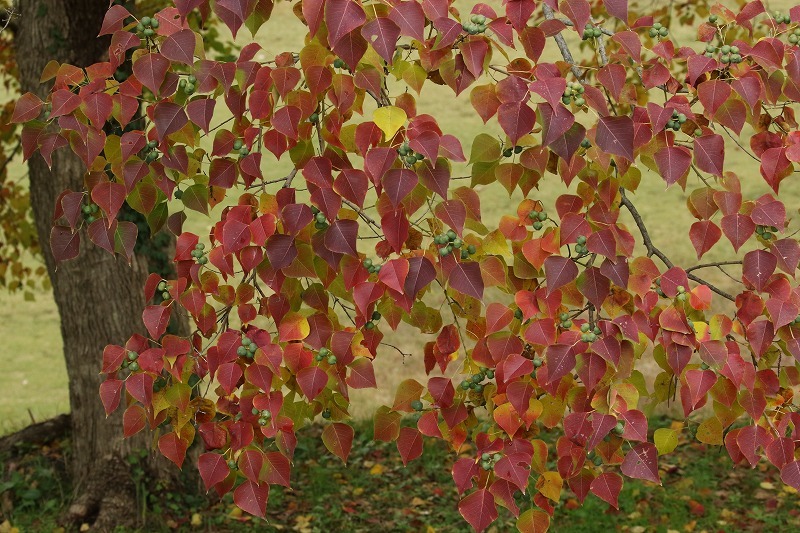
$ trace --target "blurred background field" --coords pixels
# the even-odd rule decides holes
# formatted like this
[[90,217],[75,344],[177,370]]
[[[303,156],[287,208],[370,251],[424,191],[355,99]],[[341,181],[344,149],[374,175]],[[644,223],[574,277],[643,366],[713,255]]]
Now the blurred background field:
[[[66,375],[62,356],[58,316],[50,293],[38,292],[31,301],[18,294],[0,293],[0,336],[3,340],[0,359],[0,434],[25,425],[32,419],[40,420],[68,410]],[[644,217],[654,242],[678,264],[689,265],[696,263],[696,256],[688,238],[688,229],[693,220],[685,206],[688,193],[703,184],[691,175],[686,192],[675,186],[667,189],[659,176],[642,167],[642,182],[632,199]],[[397,333],[387,332],[386,340],[413,356],[404,358],[389,347],[375,360],[379,390],[355,391],[353,402],[353,414],[358,417],[369,417],[377,406],[391,401],[396,386],[403,378],[423,376],[421,350],[428,337],[402,327]],[[455,99],[451,90],[427,82],[418,101],[418,111],[434,114],[445,132],[459,136],[468,155],[471,141],[480,132],[501,136],[501,130],[494,119],[484,126],[469,103],[469,90]],[[293,3],[281,2],[276,5],[272,20],[263,27],[256,39],[265,49],[259,59],[268,59],[285,50],[297,50],[303,45],[301,26],[291,11]],[[748,195],[770,192],[759,173],[758,164],[726,136],[726,167],[736,170]],[[522,196],[517,193],[510,198],[504,188],[497,184],[479,187],[484,221],[491,229],[503,214],[514,211]],[[566,190],[555,175],[547,175],[530,196],[542,200],[545,206],[552,206],[555,198]],[[800,183],[793,176],[782,183],[781,194],[791,216],[796,215],[800,197]],[[187,229],[202,235],[207,233],[210,219],[190,211]],[[281,161],[268,163],[265,175],[271,178],[283,176],[288,172],[290,163],[285,156]],[[729,243],[724,239],[702,259],[733,259]],[[678,26],[669,28],[679,44],[687,44],[692,37],[692,28]],[[732,289],[735,283],[717,271],[707,271],[707,279],[722,287]],[[644,360],[642,370],[652,378],[658,370],[654,363]],[[556,48],[549,42],[545,60],[560,60]],[[769,8],[787,11],[790,1],[770,2]],[[23,177],[26,170],[20,159],[11,171]],[[461,11],[469,11],[471,4],[460,0],[455,4]],[[742,145],[749,146],[750,132],[746,129],[741,136]],[[454,168],[454,175],[467,175],[468,168]],[[248,41],[249,33],[238,38],[239,45]],[[577,55],[594,53],[589,49],[582,49]],[[366,114],[368,119],[372,113],[367,101]],[[576,39],[572,44],[574,52],[579,44]],[[369,253],[368,244],[359,249]]]

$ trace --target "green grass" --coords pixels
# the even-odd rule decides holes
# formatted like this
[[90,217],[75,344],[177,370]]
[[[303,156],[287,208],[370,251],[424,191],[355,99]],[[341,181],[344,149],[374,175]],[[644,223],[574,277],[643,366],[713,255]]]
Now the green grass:
[[[271,487],[266,522],[242,514],[233,507],[230,495],[216,502],[177,491],[164,492],[145,479],[136,459],[131,457],[131,473],[139,488],[139,498],[130,508],[146,510],[140,532],[205,530],[219,532],[268,531],[291,530],[313,532],[386,530],[408,532],[448,532],[467,531],[457,509],[459,497],[450,478],[449,468],[456,456],[440,441],[427,441],[423,456],[404,467],[394,445],[372,441],[371,423],[356,424],[356,437],[347,467],[325,450],[320,439],[321,426],[311,426],[301,430],[291,475],[293,490]],[[582,506],[566,488],[555,510],[553,530],[574,533],[627,530],[632,532],[703,531],[790,531],[800,526],[800,501],[795,493],[783,489],[775,469],[762,463],[755,470],[733,469],[726,452],[699,444],[682,443],[681,452],[660,457],[662,486],[626,479],[617,510],[590,494]],[[13,460],[14,470],[0,478],[0,494],[4,492],[0,523],[7,520],[22,531],[52,531],[59,512],[64,508],[71,487],[64,473],[64,456],[66,443],[55,443],[43,450],[31,451]],[[514,531],[514,516],[502,507],[494,532]],[[518,495],[517,503],[522,510],[530,507],[530,496]],[[651,420],[652,427],[670,424],[666,419]],[[541,437],[552,444],[556,434],[548,432]],[[0,457],[0,466],[8,466],[7,458]],[[533,474],[530,481],[533,487],[538,476]],[[191,526],[192,517],[201,524]]]

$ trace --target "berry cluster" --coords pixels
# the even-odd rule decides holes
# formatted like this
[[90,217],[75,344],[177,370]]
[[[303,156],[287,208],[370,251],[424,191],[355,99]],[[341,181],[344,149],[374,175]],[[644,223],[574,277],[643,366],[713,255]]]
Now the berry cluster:
[[159,22],[157,19],[146,16],[144,16],[136,26],[136,31],[142,36],[146,38],[152,38],[155,34],[155,30],[159,28]]
[[337,358],[331,351],[331,350],[326,347],[321,347],[318,352],[315,356],[315,362],[322,362],[323,360],[327,360],[327,363],[332,366],[337,364]]
[[470,244],[464,247],[464,242],[457,236],[456,232],[452,230],[448,230],[446,233],[434,236],[434,243],[439,246],[439,255],[443,257],[448,255],[453,252],[454,249],[461,249],[461,259],[467,259],[470,255],[475,254],[477,250],[475,246]]
[[198,243],[195,247],[195,249],[191,251],[191,256],[195,258],[198,264],[203,265],[208,264],[208,258],[204,251],[205,247],[205,243]]
[[381,269],[381,265],[377,264],[379,265],[373,264],[372,260],[368,258],[367,258],[363,260],[363,265],[367,270],[370,274],[377,274],[379,273]]
[[479,372],[474,374],[468,379],[463,380],[460,385],[461,389],[466,390],[472,390],[479,393],[482,392],[484,387],[483,382],[487,379],[491,380],[495,377],[495,373],[493,369],[482,368]]
[[311,206],[312,212],[315,218],[315,228],[318,230],[323,230],[328,228],[327,218],[324,213],[319,210],[316,206]]
[[159,156],[159,152],[157,151],[158,141],[154,140],[150,140],[147,144],[145,148],[145,162],[150,163],[156,160]]
[[485,32],[488,26],[486,16],[479,14],[474,14],[470,16],[470,21],[462,23],[462,28],[471,35],[479,34]]
[[651,38],[656,38],[656,37],[660,38],[667,37],[669,33],[668,28],[664,26],[660,23],[656,22],[649,31],[648,33]]
[[791,23],[791,19],[789,15],[776,11],[773,15],[776,24],[783,24],[781,23],[789,24]]
[[98,219],[97,215],[99,211],[99,206],[91,202],[90,202],[82,206],[81,211],[84,218],[87,223],[91,223]]
[[684,286],[680,285],[676,288],[678,293],[676,297],[678,301],[684,302],[687,298],[686,290]]
[[158,290],[161,294],[162,300],[166,301],[170,299],[172,297],[171,296],[168,290],[168,288],[167,281],[163,280],[158,284],[157,288]]
[[405,164],[410,167],[414,165],[418,162],[424,160],[424,155],[419,153],[414,153],[408,145],[404,143],[397,149],[398,153],[401,157]]
[[491,454],[486,452],[481,455],[481,460],[480,464],[483,469],[488,471],[492,469],[497,462],[503,458],[502,454],[498,453]]
[[233,144],[233,150],[238,152],[240,157],[244,157],[249,155],[249,149],[246,147],[241,139],[236,139]]
[[581,339],[582,342],[589,343],[594,342],[598,338],[601,333],[600,327],[596,326],[593,328],[587,323],[585,323],[580,326],[580,331],[582,332]]
[[253,415],[259,415],[258,423],[261,427],[268,425],[270,420],[272,416],[270,410],[263,410],[259,411],[257,408],[253,407],[251,411]]
[[365,323],[365,329],[370,330],[374,329],[376,326],[375,322],[379,321],[382,317],[381,313],[378,311],[374,311],[371,316],[371,320]]
[[241,344],[239,348],[237,348],[237,355],[249,359],[253,359],[258,347],[253,341],[246,336],[243,335],[241,339]]
[[582,39],[584,41],[593,39],[598,38],[602,36],[602,29],[595,27],[590,23],[586,23]]
[[511,157],[515,154],[520,154],[523,150],[524,149],[520,146],[513,146],[515,147],[510,147],[505,149],[503,152],[503,156],[507,158]]
[[758,236],[765,240],[769,240],[773,238],[775,233],[778,231],[778,227],[770,226],[757,225],[755,231]]
[[587,239],[586,236],[581,235],[577,237],[576,242],[575,250],[577,254],[582,255],[588,253],[588,249],[586,246]]
[[194,93],[196,89],[197,78],[193,75],[189,75],[186,79],[181,79],[179,82],[179,89],[183,91],[186,95],[190,95]]
[[724,64],[737,64],[742,62],[742,57],[738,46],[724,45],[719,48],[711,44],[708,44],[705,49],[704,55],[709,58],[713,57],[715,53],[719,53],[719,60]]
[[126,356],[121,365],[123,369],[127,369],[126,368],[132,372],[138,371],[140,367],[137,361],[139,357],[138,353],[132,351],[128,351]]
[[561,100],[564,105],[568,105],[573,101],[577,106],[581,107],[585,105],[585,100],[583,96],[585,89],[580,82],[568,82],[567,87],[563,94]]
[[547,220],[548,216],[545,211],[537,211],[533,210],[529,212],[528,217],[535,222],[533,222],[533,228],[538,231],[542,229],[543,225],[543,222]]
[[665,129],[671,129],[674,131],[680,131],[682,125],[688,120],[686,115],[677,111],[678,110],[673,110],[672,116],[670,120],[666,123]]
[[573,322],[570,318],[569,313],[565,312],[564,312],[559,315],[560,325],[561,329],[569,329],[573,326]]

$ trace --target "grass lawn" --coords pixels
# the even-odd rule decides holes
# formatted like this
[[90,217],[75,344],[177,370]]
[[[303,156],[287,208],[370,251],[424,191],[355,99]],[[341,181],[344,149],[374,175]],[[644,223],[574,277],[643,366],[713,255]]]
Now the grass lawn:
[[[139,499],[130,505],[144,511],[145,520],[138,532],[195,531],[233,532],[254,531],[296,531],[307,533],[386,531],[419,532],[458,532],[468,530],[457,510],[458,497],[448,470],[456,456],[445,448],[441,441],[427,441],[423,456],[404,467],[394,445],[372,441],[371,423],[363,422],[356,426],[356,437],[347,467],[325,450],[319,437],[321,426],[311,426],[301,431],[291,478],[293,490],[273,485],[269,497],[267,522],[249,517],[234,507],[229,496],[217,501],[184,496],[179,492],[161,492],[144,478],[135,458],[131,457],[131,472],[139,488]],[[756,470],[733,469],[726,453],[695,443],[682,446],[679,453],[663,456],[660,461],[662,486],[646,482],[625,480],[618,511],[591,494],[581,507],[571,494],[563,495],[555,513],[553,531],[592,533],[599,531],[660,532],[745,531],[764,532],[796,530],[800,525],[800,500],[796,492],[784,489],[774,469],[762,463]],[[0,466],[13,465],[13,473],[0,480],[0,493],[10,488],[13,496],[5,498],[0,518],[24,532],[54,531],[55,520],[69,493],[69,482],[63,475],[63,442],[17,458],[11,463],[0,456]],[[515,531],[513,513],[500,507],[500,516],[490,532]],[[528,496],[519,495],[516,502],[523,511],[530,506]],[[555,432],[540,435],[546,441],[555,442]],[[655,419],[652,428],[670,423],[666,419]],[[538,476],[534,474],[529,482],[534,485]]]

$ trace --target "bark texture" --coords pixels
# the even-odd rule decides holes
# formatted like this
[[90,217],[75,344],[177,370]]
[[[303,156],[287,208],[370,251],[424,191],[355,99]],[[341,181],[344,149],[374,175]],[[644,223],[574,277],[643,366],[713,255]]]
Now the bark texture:
[[[98,395],[103,347],[109,343],[123,344],[133,332],[145,333],[140,314],[145,304],[142,289],[148,271],[146,258],[136,255],[132,265],[91,244],[84,231],[81,237],[81,254],[75,259],[59,265],[55,264],[49,245],[53,209],[58,196],[65,189],[84,190],[84,168],[82,162],[66,148],[54,153],[52,171],[37,153],[29,162],[31,200],[37,229],[61,319],[61,330],[68,374],[72,433],[71,469],[75,483],[74,501],[64,518],[69,524],[93,523],[92,530],[109,530],[118,525],[128,525],[136,521],[135,487],[124,458],[131,450],[150,447],[152,435],[146,432],[125,441],[122,437],[122,409],[107,419]],[[83,67],[102,60],[107,53],[108,41],[96,37],[109,4],[108,0],[19,0],[16,10],[19,14],[15,42],[22,92],[36,92],[44,101],[48,93],[48,87],[38,82],[45,66],[51,59]],[[167,471],[156,465],[155,476]]]

